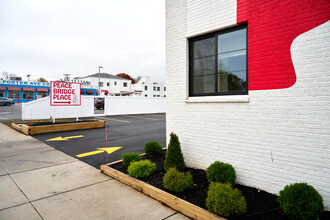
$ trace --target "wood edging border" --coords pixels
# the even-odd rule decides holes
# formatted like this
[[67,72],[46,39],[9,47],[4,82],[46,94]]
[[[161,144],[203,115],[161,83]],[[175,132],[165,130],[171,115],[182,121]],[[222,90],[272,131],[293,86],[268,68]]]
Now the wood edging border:
[[197,206],[166,192],[148,184],[140,180],[134,178],[126,174],[112,168],[109,166],[122,162],[121,160],[110,163],[106,165],[101,165],[100,168],[103,172],[105,174],[121,182],[154,199],[191,218],[198,220],[202,219],[209,220],[225,220],[225,219]]
[[73,123],[49,125],[33,126],[29,126],[25,124],[21,124],[21,126],[17,125],[16,123],[12,123],[11,126],[15,129],[27,135],[30,135],[44,133],[48,133],[62,131],[78,130],[96,128],[100,128],[105,127],[105,121],[99,120],[98,121],[92,122],[83,122]]

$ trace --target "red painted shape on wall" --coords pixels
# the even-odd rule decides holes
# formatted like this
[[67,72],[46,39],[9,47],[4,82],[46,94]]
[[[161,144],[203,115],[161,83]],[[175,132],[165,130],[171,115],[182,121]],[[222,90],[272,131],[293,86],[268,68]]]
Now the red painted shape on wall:
[[296,76],[291,58],[290,48],[293,41],[296,37],[326,22],[330,19],[330,0],[266,0],[237,0],[237,24],[248,23],[248,64],[249,90],[281,89],[290,87],[294,85],[296,81]]

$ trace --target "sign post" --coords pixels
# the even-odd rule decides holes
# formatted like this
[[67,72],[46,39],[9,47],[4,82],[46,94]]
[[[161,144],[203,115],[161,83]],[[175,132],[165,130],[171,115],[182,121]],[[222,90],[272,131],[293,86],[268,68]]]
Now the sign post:
[[[50,104],[52,109],[53,107],[54,106],[81,106],[81,84],[79,83],[66,82],[56,81],[51,81],[50,84]],[[52,117],[54,121],[55,119],[53,116],[53,108],[52,110]],[[77,118],[78,120],[78,116],[77,114]]]

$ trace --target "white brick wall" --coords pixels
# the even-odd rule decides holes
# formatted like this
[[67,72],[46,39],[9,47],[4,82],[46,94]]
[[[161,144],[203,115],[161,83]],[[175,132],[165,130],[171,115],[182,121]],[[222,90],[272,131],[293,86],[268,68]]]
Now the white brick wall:
[[[330,33],[330,21],[296,38],[291,46],[291,53],[297,76],[297,81],[295,85],[288,89],[257,91],[249,91],[249,102],[231,103],[219,102],[209,103],[187,102],[188,92],[188,70],[187,66],[188,58],[187,36],[195,35],[199,32],[208,32],[207,27],[211,30],[220,29],[224,26],[234,25],[237,20],[230,18],[232,23],[225,22],[221,19],[209,26],[204,23],[212,18],[207,18],[205,10],[198,18],[194,17],[199,13],[197,9],[208,9],[196,1],[188,0],[166,0],[166,54],[167,110],[167,138],[171,132],[175,132],[179,136],[186,163],[190,167],[206,168],[216,160],[231,163],[236,169],[238,183],[258,188],[276,194],[286,185],[295,182],[307,182],[315,187],[323,197],[326,210],[330,210],[330,79],[330,45],[329,41]],[[218,5],[212,5],[210,15],[214,15],[213,9]],[[232,7],[227,7],[229,11],[232,15]]]
[[186,27],[188,32],[186,33],[188,37],[196,35],[203,33],[210,32],[226,27],[236,24],[236,14],[237,0],[210,0],[206,1],[194,0],[187,0],[187,23]]

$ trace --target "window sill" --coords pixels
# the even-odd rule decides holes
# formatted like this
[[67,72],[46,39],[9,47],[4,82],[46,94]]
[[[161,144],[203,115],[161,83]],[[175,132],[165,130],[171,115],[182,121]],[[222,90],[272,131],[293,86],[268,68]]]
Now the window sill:
[[228,96],[206,96],[194,97],[190,97],[184,102],[189,103],[248,103],[249,101],[249,95],[230,95]]

